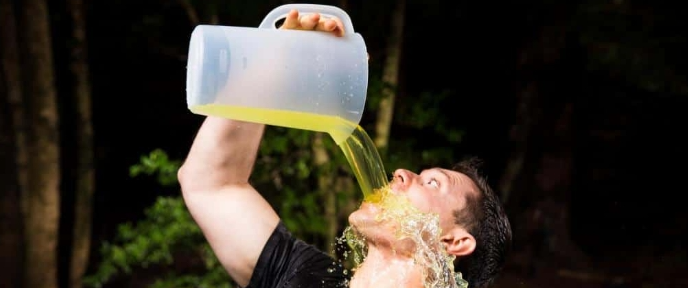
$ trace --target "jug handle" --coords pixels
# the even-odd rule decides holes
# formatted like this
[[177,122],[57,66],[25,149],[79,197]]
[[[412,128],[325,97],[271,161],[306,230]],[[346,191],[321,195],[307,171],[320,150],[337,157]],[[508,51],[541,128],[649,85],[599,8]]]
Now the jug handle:
[[348,14],[343,10],[335,6],[315,4],[300,4],[296,3],[294,4],[286,4],[279,6],[268,13],[258,28],[276,28],[275,25],[278,20],[286,17],[289,12],[293,9],[297,10],[300,14],[304,13],[308,14],[317,13],[327,17],[337,17],[342,21],[344,28],[345,36],[354,34],[355,33],[352,22]]

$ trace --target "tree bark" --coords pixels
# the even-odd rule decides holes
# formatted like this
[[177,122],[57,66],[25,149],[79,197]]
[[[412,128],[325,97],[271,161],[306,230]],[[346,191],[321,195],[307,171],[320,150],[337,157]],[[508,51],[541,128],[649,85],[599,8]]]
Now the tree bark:
[[59,141],[58,118],[56,103],[56,90],[54,82],[54,70],[48,8],[45,0],[26,0],[22,2],[20,21],[20,47],[22,52],[23,90],[26,107],[27,187],[22,192],[22,200],[25,210],[23,214],[25,226],[25,265],[24,286],[34,288],[54,288],[58,286],[57,275],[57,251],[60,201],[59,184],[60,179],[59,160]]
[[401,54],[402,50],[405,7],[405,0],[398,0],[396,4],[391,21],[391,30],[387,42],[387,48],[382,80],[384,86],[382,90],[381,100],[378,108],[377,119],[375,129],[375,137],[374,142],[382,155],[386,155],[390,134],[394,111],[394,104],[397,91]]
[[72,244],[72,251],[70,259],[69,286],[73,288],[82,288],[82,278],[87,268],[91,243],[92,216],[93,206],[93,196],[95,188],[95,181],[91,100],[91,90],[87,57],[85,10],[83,0],[69,0],[68,4],[73,26],[72,32],[73,42],[71,49],[71,63],[70,67],[75,79],[74,86],[74,101],[76,105],[77,119],[76,123],[77,163],[76,187],[74,213],[74,220]]
[[27,186],[27,159],[25,113],[25,104],[23,98],[21,73],[19,57],[20,58],[17,34],[16,18],[14,14],[11,0],[0,0],[2,3],[2,14],[0,20],[0,33],[3,33],[1,37],[3,43],[0,47],[3,54],[0,58],[2,61],[2,73],[5,78],[5,86],[7,93],[7,101],[13,129],[13,133],[15,153],[16,175],[20,191],[25,190]]
[[17,165],[17,143],[13,116],[17,115],[14,105],[20,99],[21,91],[16,41],[16,27],[12,4],[10,0],[0,0],[0,44],[0,73],[0,122],[0,256],[0,269],[4,275],[0,280],[0,287],[22,287],[22,267],[23,259],[22,246],[23,242],[22,231],[22,222],[20,202],[20,188]]
[[[580,80],[574,77],[564,77],[551,71],[574,71],[581,70],[582,60],[566,61],[561,55],[582,55],[577,46],[576,38],[568,28],[571,17],[570,11],[576,11],[569,5],[557,5],[552,7],[553,11],[547,11],[548,16],[543,18],[542,29],[535,41],[531,41],[520,56],[519,73],[524,84],[520,92],[515,123],[510,130],[513,150],[498,189],[502,190],[502,198],[512,209],[512,213],[517,213],[524,218],[516,222],[517,230],[522,231],[519,245],[530,254],[531,263],[528,264],[532,273],[536,273],[553,258],[562,265],[585,265],[588,259],[572,240],[570,233],[570,197],[573,192],[571,187],[574,164],[572,135],[574,130],[573,118],[575,107],[574,102],[579,92]],[[544,97],[544,95],[553,95],[561,87],[570,87],[566,92],[558,92],[557,97]]]
[[523,175],[522,173],[527,155],[527,147],[529,147],[529,141],[533,125],[538,117],[535,113],[536,102],[538,97],[537,84],[530,82],[526,86],[518,95],[519,99],[515,119],[509,131],[509,139],[512,143],[513,147],[509,157],[506,162],[506,167],[498,184],[499,190],[501,193],[501,199],[504,204],[508,203],[518,177]]
[[[22,245],[21,224],[21,210],[19,206],[19,186],[17,181],[15,160],[13,154],[14,150],[14,138],[8,105],[7,100],[3,97],[0,101],[0,217],[0,256],[0,271],[3,271],[4,276],[0,278],[0,287],[21,287],[21,266],[17,264],[21,262],[22,257],[21,250]],[[3,95],[5,90],[4,84],[0,82],[0,95]],[[0,79],[3,83],[5,79]]]
[[200,19],[196,10],[189,0],[178,0],[179,5],[183,8],[192,26],[196,26],[200,24]]

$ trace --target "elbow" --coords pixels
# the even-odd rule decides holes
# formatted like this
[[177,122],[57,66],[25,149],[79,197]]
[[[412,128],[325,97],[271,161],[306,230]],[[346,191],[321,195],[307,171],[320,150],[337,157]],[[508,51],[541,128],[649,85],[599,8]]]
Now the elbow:
[[[177,177],[181,192],[181,197],[185,205],[189,210],[192,214],[199,209],[199,202],[194,199],[198,199],[201,194],[202,188],[197,185],[199,184],[193,184],[199,182],[198,176],[197,178],[198,172],[193,171],[196,170],[188,165],[182,165],[177,171]],[[201,211],[203,205],[200,205]]]
[[223,173],[217,171],[220,169],[212,167],[208,167],[208,165],[200,164],[197,162],[189,161],[183,164],[177,171],[177,177],[181,190],[183,196],[187,196],[205,192],[206,191],[216,191],[231,182],[226,179],[226,177],[222,177]]
[[238,169],[235,167],[230,168],[222,165],[211,165],[202,161],[196,161],[192,160],[184,163],[177,171],[177,177],[181,190],[183,196],[188,196],[194,194],[220,190],[227,186],[248,184],[248,173],[242,169]]
[[193,186],[193,169],[191,169],[185,164],[184,163],[177,171],[177,177],[179,184],[180,185],[182,194],[185,195],[189,193],[192,191],[196,190]]

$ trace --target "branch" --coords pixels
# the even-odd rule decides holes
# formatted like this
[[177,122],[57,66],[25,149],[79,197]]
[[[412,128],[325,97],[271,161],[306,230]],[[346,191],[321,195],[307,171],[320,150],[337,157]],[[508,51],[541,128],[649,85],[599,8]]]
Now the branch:
[[185,10],[190,22],[194,26],[198,25],[200,21],[199,20],[198,14],[193,6],[190,2],[189,0],[178,0],[179,3],[182,7]]

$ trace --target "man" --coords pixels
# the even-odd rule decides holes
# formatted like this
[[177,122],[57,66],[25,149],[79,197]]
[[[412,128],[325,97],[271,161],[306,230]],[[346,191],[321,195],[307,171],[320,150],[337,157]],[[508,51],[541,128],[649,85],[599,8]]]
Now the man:
[[[207,117],[199,130],[186,160],[178,174],[186,204],[221,263],[235,282],[242,287],[260,288],[313,287],[350,287],[354,288],[423,287],[424,269],[410,255],[415,248],[395,238],[395,223],[376,220],[381,208],[374,204],[364,204],[350,215],[349,220],[356,233],[365,237],[366,258],[351,277],[325,253],[291,236],[272,207],[248,182],[265,126],[261,124]],[[420,212],[439,215],[440,232],[438,247],[443,247],[447,253],[456,257],[455,268],[463,273],[471,288],[485,287],[492,282],[501,269],[511,236],[509,223],[498,199],[470,162],[464,162],[451,170],[436,168],[423,171],[419,174],[401,169],[395,171],[391,186],[391,193],[405,199]],[[281,28],[329,32],[339,36],[343,35],[342,23],[337,19],[323,19],[317,14],[299,17],[297,10],[290,12]]]

